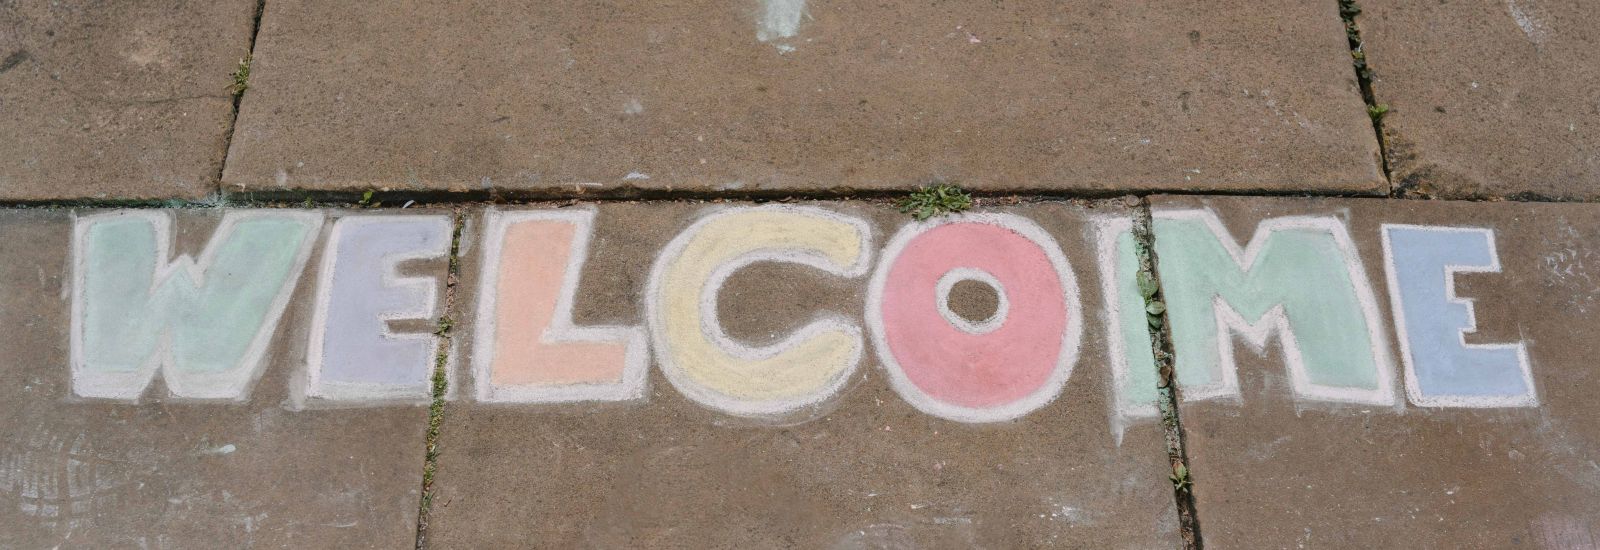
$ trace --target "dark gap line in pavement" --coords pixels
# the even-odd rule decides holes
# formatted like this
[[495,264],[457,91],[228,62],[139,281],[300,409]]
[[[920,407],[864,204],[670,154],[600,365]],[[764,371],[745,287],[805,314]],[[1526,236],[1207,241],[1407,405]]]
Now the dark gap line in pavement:
[[1171,470],[1169,477],[1173,485],[1174,505],[1178,513],[1180,533],[1184,550],[1202,550],[1203,544],[1193,491],[1194,484],[1193,473],[1189,468],[1179,407],[1180,396],[1174,369],[1175,354],[1168,329],[1169,325],[1157,268],[1159,261],[1156,253],[1151,206],[1147,200],[1142,200],[1133,227],[1136,253],[1139,261],[1138,286],[1146,305],[1145,311],[1152,352],[1157,370],[1156,379],[1159,411]]
[[1391,197],[1399,195],[1403,190],[1396,188],[1391,176],[1388,154],[1389,150],[1383,127],[1383,120],[1388,111],[1388,106],[1377,101],[1372,86],[1373,72],[1365,53],[1358,23],[1354,20],[1362,11],[1356,0],[1338,0],[1339,14],[1344,27],[1351,58],[1352,66],[1357,78],[1358,86],[1367,110],[1379,148],[1379,158],[1385,179],[1389,184]]
[[235,87],[244,84],[244,88],[230,88],[232,99],[232,110],[221,148],[221,158],[215,177],[216,182],[213,196],[218,203],[222,202],[222,181],[231,147],[233,135],[237,128],[237,122],[243,95],[248,92],[248,80],[249,68],[253,61],[254,52],[264,13],[266,0],[257,0],[254,11],[245,57],[240,60],[237,70],[246,73],[242,81],[235,72]]
[[455,291],[459,276],[461,240],[466,214],[465,209],[457,207],[453,213],[453,229],[440,317],[435,332],[438,347],[432,377],[432,398],[428,411],[428,421],[424,444],[425,452],[416,523],[415,549],[421,550],[427,546],[427,527],[433,501],[433,481],[437,472],[438,440],[445,414],[446,399],[449,389],[448,366],[452,350],[453,338]]
[[[569,194],[538,192],[489,192],[397,191],[375,193],[364,199],[364,193],[322,192],[299,194],[297,199],[285,193],[237,195],[225,195],[220,200],[100,199],[30,201],[0,201],[0,209],[35,209],[254,208],[340,208],[386,210],[409,208],[447,208],[481,206],[501,206],[671,202],[751,202],[844,201],[889,203],[911,195],[912,189],[885,190],[786,192],[710,192],[647,190]],[[1037,202],[1110,200],[1128,197],[1145,198],[1157,195],[1188,196],[1324,198],[1464,202],[1555,203],[1596,203],[1600,200],[1521,193],[1499,196],[1436,197],[1407,194],[1393,196],[1355,193],[1324,193],[1288,190],[1123,190],[1032,190],[970,191],[977,201],[976,206]]]

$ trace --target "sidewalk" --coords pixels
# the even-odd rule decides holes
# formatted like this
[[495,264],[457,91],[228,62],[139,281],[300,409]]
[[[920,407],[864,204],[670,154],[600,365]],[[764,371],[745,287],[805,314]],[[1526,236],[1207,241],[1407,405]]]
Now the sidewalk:
[[[1590,367],[1600,206],[1600,12],[1574,4],[1527,0],[1469,5],[1388,1],[1195,5],[1071,2],[864,5],[798,0],[624,4],[225,2],[0,5],[0,285],[0,320],[13,329],[0,351],[0,546],[591,547],[1351,547],[1580,548],[1600,545],[1600,381]],[[977,193],[972,210],[917,222],[894,206],[913,189],[945,181]]]

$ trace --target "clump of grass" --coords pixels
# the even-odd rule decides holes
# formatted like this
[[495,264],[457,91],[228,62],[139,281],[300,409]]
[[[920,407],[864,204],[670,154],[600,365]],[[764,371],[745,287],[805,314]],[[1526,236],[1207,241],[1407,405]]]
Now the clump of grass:
[[972,198],[970,194],[954,184],[941,183],[930,187],[921,187],[900,201],[898,205],[901,211],[912,215],[916,220],[922,221],[941,214],[964,212],[972,206]]
[[248,82],[252,60],[250,56],[240,59],[236,70],[231,74],[233,82],[228,88],[229,93],[234,96],[241,96],[249,87]]

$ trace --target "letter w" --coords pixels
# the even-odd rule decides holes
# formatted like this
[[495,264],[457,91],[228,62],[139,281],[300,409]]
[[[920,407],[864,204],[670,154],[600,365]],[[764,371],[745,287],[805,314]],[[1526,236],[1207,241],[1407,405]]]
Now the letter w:
[[186,256],[168,260],[173,237],[170,213],[156,211],[126,211],[78,218],[74,230],[74,269],[71,337],[72,387],[77,396],[137,401],[160,368],[172,396],[202,399],[242,399],[257,375],[264,352],[310,253],[322,214],[309,212],[232,212],[225,214],[198,261]]

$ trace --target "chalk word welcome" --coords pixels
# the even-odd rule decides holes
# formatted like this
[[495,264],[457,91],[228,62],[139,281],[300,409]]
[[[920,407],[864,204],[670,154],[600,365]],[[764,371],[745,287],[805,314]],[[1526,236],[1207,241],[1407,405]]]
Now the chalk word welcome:
[[[837,396],[870,352],[883,367],[894,390],[921,412],[963,422],[1002,422],[1037,410],[1060,394],[1076,364],[1086,321],[1076,271],[1055,239],[1026,215],[982,212],[904,224],[880,246],[869,222],[846,213],[806,206],[710,207],[665,246],[649,271],[640,326],[579,326],[572,317],[596,224],[594,209],[488,210],[476,252],[480,265],[472,358],[472,397],[483,402],[534,403],[643,399],[651,354],[667,381],[688,399],[742,417],[782,415]],[[80,397],[132,401],[145,394],[159,372],[173,398],[243,400],[263,368],[265,350],[326,225],[303,377],[296,377],[301,395],[333,402],[426,401],[439,340],[427,332],[397,333],[392,322],[439,316],[438,279],[400,276],[400,263],[448,256],[452,222],[444,215],[348,215],[329,221],[318,211],[228,211],[197,258],[173,255],[170,213],[143,209],[78,217],[74,226],[70,351],[73,392]],[[1490,229],[1387,224],[1379,230],[1390,317],[1382,315],[1375,286],[1344,223],[1335,217],[1283,217],[1264,220],[1242,246],[1209,210],[1155,211],[1154,239],[1176,360],[1176,376],[1187,400],[1239,398],[1235,340],[1262,351],[1276,337],[1297,400],[1399,406],[1399,382],[1411,404],[1424,407],[1529,407],[1538,403],[1524,343],[1468,344],[1463,335],[1476,330],[1472,301],[1454,293],[1457,273],[1500,271],[1494,233]],[[860,315],[825,311],[776,343],[754,347],[727,335],[716,313],[720,289],[735,272],[756,263],[796,264],[864,285],[867,305]],[[1113,383],[1114,417],[1120,422],[1156,415],[1156,381],[1130,217],[1100,217],[1092,224]],[[951,289],[964,281],[987,285],[999,302],[990,318],[972,321],[950,310]],[[1399,370],[1390,354],[1390,326],[1400,345]]]

